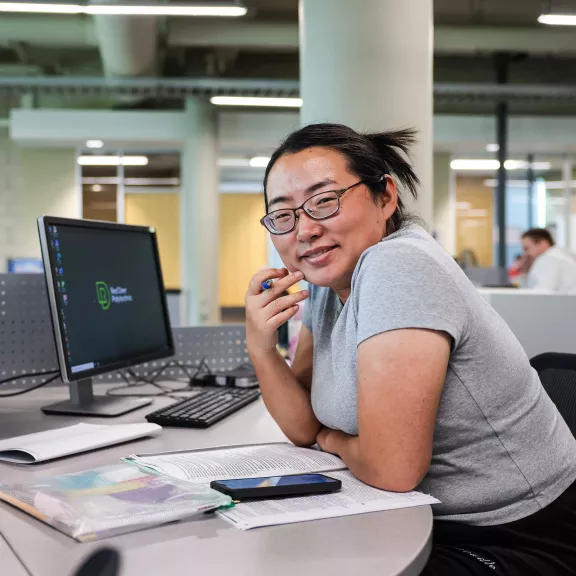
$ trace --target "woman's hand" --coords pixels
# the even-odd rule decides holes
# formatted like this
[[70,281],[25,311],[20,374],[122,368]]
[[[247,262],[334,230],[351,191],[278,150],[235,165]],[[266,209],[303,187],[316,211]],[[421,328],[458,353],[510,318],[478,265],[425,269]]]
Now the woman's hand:
[[[246,338],[248,351],[251,355],[256,352],[266,352],[275,351],[278,340],[277,329],[295,315],[298,310],[298,302],[302,301],[308,297],[308,291],[304,290],[288,295],[283,295],[287,289],[303,279],[303,274],[298,271],[290,273],[285,269],[266,269],[255,274],[252,278],[245,296],[246,318]],[[262,290],[262,282],[274,279],[272,287],[266,290]]]

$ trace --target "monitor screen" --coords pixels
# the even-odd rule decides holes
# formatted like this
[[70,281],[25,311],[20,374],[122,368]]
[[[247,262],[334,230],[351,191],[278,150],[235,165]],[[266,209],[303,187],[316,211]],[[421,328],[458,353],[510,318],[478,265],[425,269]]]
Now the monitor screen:
[[40,238],[60,365],[63,378],[70,382],[153,359],[172,355],[174,351],[158,254],[155,230],[145,227],[47,217],[41,217],[39,221]]

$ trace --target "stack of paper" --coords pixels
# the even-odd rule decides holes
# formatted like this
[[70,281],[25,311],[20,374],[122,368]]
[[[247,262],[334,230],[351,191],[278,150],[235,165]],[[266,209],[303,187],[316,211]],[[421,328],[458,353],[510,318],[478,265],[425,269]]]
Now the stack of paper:
[[347,470],[343,461],[336,456],[315,450],[296,447],[290,444],[279,443],[160,454],[136,455],[129,457],[126,461],[168,476],[205,485],[214,480],[266,477],[280,475],[323,473],[342,481],[342,490],[336,493],[269,500],[243,502],[230,509],[219,510],[217,514],[242,529],[306,521],[439,503],[437,499],[420,492],[396,493],[384,491],[368,486],[357,479]]

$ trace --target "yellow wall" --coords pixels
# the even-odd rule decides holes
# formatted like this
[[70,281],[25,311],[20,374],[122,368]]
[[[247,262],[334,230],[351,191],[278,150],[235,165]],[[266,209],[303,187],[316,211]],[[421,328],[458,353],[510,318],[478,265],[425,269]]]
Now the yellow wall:
[[[244,307],[244,295],[249,281],[253,274],[267,263],[267,234],[264,228],[260,225],[259,220],[264,213],[264,202],[261,194],[221,194],[220,199],[220,235],[219,258],[219,276],[220,289],[219,300],[222,307]],[[125,194],[125,221],[129,224],[152,226],[156,227],[163,273],[166,288],[180,288],[180,218],[179,195],[175,193]]]
[[129,224],[151,226],[156,229],[164,282],[166,289],[180,289],[180,222],[179,193],[146,193],[144,194],[125,194],[125,222]]
[[493,263],[493,190],[483,184],[484,178],[466,177],[458,176],[456,180],[456,250],[459,255],[463,249],[473,250],[478,259],[478,265],[484,267],[491,267]]
[[267,234],[264,228],[260,225],[259,220],[263,215],[265,210],[262,194],[221,194],[220,199],[220,256],[219,260],[220,282],[220,306],[225,307],[237,307],[244,306],[244,296],[250,279],[255,272],[267,264]]

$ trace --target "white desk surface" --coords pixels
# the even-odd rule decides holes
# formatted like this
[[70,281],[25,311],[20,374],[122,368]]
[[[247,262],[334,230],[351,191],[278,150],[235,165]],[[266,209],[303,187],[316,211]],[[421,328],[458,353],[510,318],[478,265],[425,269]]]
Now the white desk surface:
[[[116,547],[122,554],[122,576],[166,576],[197,573],[207,576],[252,576],[315,575],[329,573],[333,576],[347,576],[351,574],[404,575],[419,574],[429,557],[432,531],[432,511],[428,506],[244,531],[238,530],[221,519],[211,516],[171,524],[91,543],[80,543],[5,503],[0,503],[0,532],[9,543],[33,576],[69,576],[91,550],[104,545]],[[0,483],[28,481],[41,476],[72,472],[112,463],[132,453],[156,452],[236,444],[281,441],[285,438],[264,407],[262,400],[258,401],[206,430],[166,427],[159,437],[137,441],[42,464],[29,466],[0,463]],[[112,424],[144,421],[144,415],[172,401],[168,399],[157,399],[154,404],[119,418],[104,419],[46,415],[39,410],[41,406],[67,397],[67,390],[62,387],[57,389],[44,389],[11,399],[0,399],[0,439],[64,426],[83,421]],[[0,538],[0,574],[22,576],[25,572],[15,556]],[[100,386],[95,386],[98,394],[104,389]]]
[[16,556],[14,555],[7,542],[0,533],[0,573],[12,576],[28,576],[24,568]]

